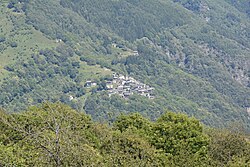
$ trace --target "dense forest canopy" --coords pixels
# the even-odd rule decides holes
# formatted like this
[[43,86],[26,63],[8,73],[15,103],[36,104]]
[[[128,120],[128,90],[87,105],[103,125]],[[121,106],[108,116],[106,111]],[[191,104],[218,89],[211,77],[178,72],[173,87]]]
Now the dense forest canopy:
[[[12,112],[19,112],[31,105],[35,105],[47,100],[51,102],[62,102],[69,105],[79,111],[84,111],[92,116],[93,120],[114,122],[116,117],[122,113],[129,113],[138,112],[152,120],[157,120],[167,109],[176,112],[181,112],[195,117],[207,125],[215,127],[226,127],[234,123],[241,124],[245,130],[250,131],[250,119],[247,110],[250,106],[250,91],[249,87],[250,65],[250,39],[249,2],[246,0],[241,2],[230,0],[217,1],[213,0],[121,0],[117,1],[109,0],[102,1],[92,0],[60,0],[56,1],[48,0],[1,0],[0,19],[0,107]],[[126,99],[115,95],[110,97],[107,91],[106,83],[112,78],[112,73],[117,73],[132,77],[141,82],[154,88],[154,98],[151,99],[135,94]],[[95,82],[97,86],[89,88],[85,86],[88,80]]]
[[171,112],[164,113],[156,122],[152,122],[144,117],[137,113],[126,115],[122,115],[114,122],[113,126],[93,122],[89,116],[81,112],[78,112],[65,105],[57,103],[53,104],[47,102],[42,105],[36,107],[32,107],[25,112],[9,114],[0,110],[0,165],[3,166],[160,166],[167,166],[171,167],[182,166],[238,166],[250,166],[250,145],[247,141],[247,136],[235,131],[219,131],[205,128],[197,119],[189,117],[183,114],[178,114]]
[[250,166],[250,47],[250,4],[249,0],[96,0],[1,0],[0,5],[0,166],[165,166],[211,167],[224,166],[229,167]]

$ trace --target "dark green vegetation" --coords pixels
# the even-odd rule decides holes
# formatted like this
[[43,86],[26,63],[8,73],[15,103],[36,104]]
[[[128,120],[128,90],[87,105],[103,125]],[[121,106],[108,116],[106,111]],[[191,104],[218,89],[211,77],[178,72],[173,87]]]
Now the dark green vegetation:
[[[249,2],[245,0],[241,2],[230,0],[171,0],[82,0],[6,0],[1,2],[0,67],[0,106],[11,111],[21,111],[29,105],[33,105],[46,100],[53,102],[60,101],[67,104],[80,111],[84,111],[92,116],[94,120],[107,121],[114,121],[116,116],[122,113],[138,112],[152,120],[157,120],[166,108],[172,111],[186,113],[197,118],[207,125],[219,127],[224,127],[236,122],[242,125],[246,130],[250,131],[250,118],[246,111],[250,104],[249,71],[250,61],[250,33]],[[101,92],[104,80],[109,78],[112,71],[129,75],[155,88],[156,98],[152,100],[135,95],[125,100],[117,96],[108,97],[107,93]],[[89,79],[97,81],[98,87],[91,89],[87,89],[82,86]],[[131,55],[136,49],[140,55]],[[116,48],[111,44],[117,44]],[[68,100],[72,96],[74,100]]]
[[90,117],[83,113],[74,110],[67,106],[58,103],[54,104],[46,103],[38,107],[32,107],[25,112],[14,114],[10,114],[0,111],[0,166],[104,166],[153,166],[162,167],[202,166],[206,167],[221,166],[235,167],[238,166],[250,166],[250,144],[246,141],[246,137],[239,133],[225,131],[209,130],[205,130],[200,122],[194,118],[190,118],[183,114],[177,114],[170,112],[163,114],[156,122],[152,122],[136,113],[127,115],[120,115],[111,127],[103,124],[93,122]]

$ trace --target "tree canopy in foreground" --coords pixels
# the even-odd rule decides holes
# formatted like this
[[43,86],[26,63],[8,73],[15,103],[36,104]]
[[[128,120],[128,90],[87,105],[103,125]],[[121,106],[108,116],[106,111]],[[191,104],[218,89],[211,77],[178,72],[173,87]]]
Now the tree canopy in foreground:
[[110,126],[103,124],[93,122],[89,116],[83,113],[78,112],[67,106],[59,103],[45,103],[41,105],[29,108],[26,112],[11,114],[1,111],[0,114],[0,166],[250,166],[250,145],[245,136],[241,134],[205,128],[199,121],[182,114],[178,114],[171,112],[167,112],[160,117],[157,121],[153,122],[137,113],[133,113],[128,115],[122,115]]

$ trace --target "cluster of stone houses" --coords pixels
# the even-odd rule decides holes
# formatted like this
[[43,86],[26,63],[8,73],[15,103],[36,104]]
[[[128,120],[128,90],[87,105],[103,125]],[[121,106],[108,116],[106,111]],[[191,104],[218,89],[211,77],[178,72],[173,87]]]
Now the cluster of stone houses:
[[135,93],[149,98],[152,99],[154,98],[153,92],[154,88],[140,82],[131,77],[130,77],[115,73],[113,73],[113,78],[111,81],[107,81],[106,84],[106,86],[110,97],[111,95],[117,94],[123,97],[123,98],[127,98]]
[[89,80],[87,81],[86,81],[84,86],[88,88],[97,86],[97,83],[93,81]]
[[[148,99],[153,99],[155,98],[153,94],[154,88],[142,83],[131,77],[122,75],[121,74],[113,73],[112,79],[108,81],[106,81],[106,89],[108,92],[109,96],[111,96],[115,94],[117,94],[124,98],[128,98],[130,96],[134,94],[138,94],[150,98]],[[98,86],[97,82],[89,80],[87,81],[86,81],[84,86],[87,88],[92,88]]]

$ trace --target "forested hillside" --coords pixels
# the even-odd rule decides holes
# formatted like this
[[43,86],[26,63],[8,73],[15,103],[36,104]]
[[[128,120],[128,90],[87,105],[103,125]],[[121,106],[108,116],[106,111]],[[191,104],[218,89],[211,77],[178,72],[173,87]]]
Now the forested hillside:
[[[127,114],[137,112],[152,120],[157,120],[167,109],[176,112],[181,112],[197,118],[207,125],[218,127],[224,127],[234,124],[240,124],[245,130],[250,131],[250,117],[246,110],[250,107],[250,29],[250,3],[246,0],[241,2],[230,0],[164,0],[101,0],[5,0],[0,2],[0,92],[0,106],[10,112],[17,112],[25,110],[27,106],[39,104],[46,100],[53,102],[59,101],[67,104],[77,110],[91,115],[94,120],[114,122],[116,117],[123,113]],[[141,82],[154,88],[154,98],[150,99],[146,97],[135,94],[126,98],[115,95],[109,96],[106,83],[110,81],[114,72],[132,77]],[[86,87],[86,81],[93,81],[97,85],[93,87]]]
[[190,118],[183,114],[178,114],[170,112],[166,112],[154,123],[137,113],[126,115],[122,115],[114,122],[113,126],[94,122],[85,114],[74,110],[67,106],[57,103],[53,104],[49,103],[45,103],[36,107],[32,107],[25,112],[9,114],[0,110],[0,166],[61,166],[105,166],[109,167],[114,166],[149,166],[165,167],[200,166],[209,167],[226,166],[230,167],[237,166],[250,166],[250,144],[247,142],[248,136],[244,136],[238,129],[225,130],[221,131],[205,128],[200,122],[194,118]]

